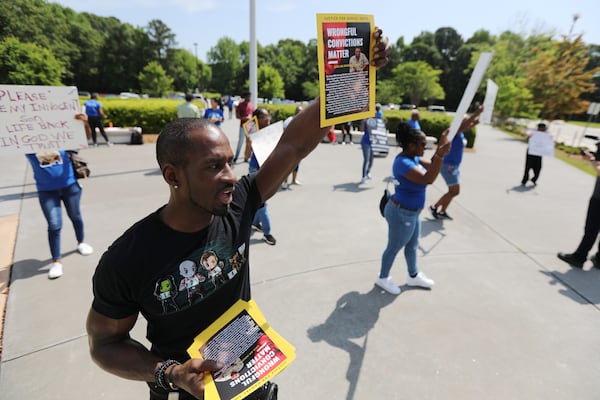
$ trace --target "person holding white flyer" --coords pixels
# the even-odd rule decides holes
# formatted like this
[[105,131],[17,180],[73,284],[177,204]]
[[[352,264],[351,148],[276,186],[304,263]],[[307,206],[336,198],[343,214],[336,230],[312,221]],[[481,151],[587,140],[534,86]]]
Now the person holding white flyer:
[[529,133],[528,136],[529,144],[528,144],[524,174],[520,184],[524,187],[530,179],[530,171],[533,171],[533,177],[531,177],[531,182],[536,186],[542,167],[542,155],[551,156],[553,153],[553,141],[551,137],[547,132],[547,126],[543,121],[537,124],[537,130]]

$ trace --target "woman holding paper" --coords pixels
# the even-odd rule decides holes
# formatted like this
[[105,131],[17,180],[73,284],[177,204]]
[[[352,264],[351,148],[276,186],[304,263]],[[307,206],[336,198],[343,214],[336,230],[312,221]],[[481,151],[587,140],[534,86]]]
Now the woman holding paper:
[[[525,169],[523,177],[520,184],[524,187],[529,179],[529,170],[533,171],[533,176],[531,180],[535,187],[537,183],[542,166],[542,155],[536,154],[532,154],[530,146],[528,146],[527,151]],[[535,135],[549,135],[546,133],[547,127],[544,122],[540,122],[537,126],[537,131],[532,132],[528,135],[529,141]]]
[[[63,275],[61,248],[62,211],[61,202],[65,205],[67,214],[73,225],[78,246],[77,251],[83,255],[89,255],[93,253],[93,248],[88,244],[84,242],[84,224],[80,209],[80,202],[82,190],[75,176],[68,152],[64,150],[25,154],[32,167],[40,205],[47,223],[48,238],[52,259],[52,264],[48,273],[48,279],[55,279]],[[86,122],[88,117],[84,114],[77,114],[76,118]]]
[[396,133],[396,141],[401,144],[403,151],[394,159],[393,170],[395,192],[385,206],[384,215],[388,224],[388,242],[382,257],[380,272],[375,284],[391,294],[398,294],[402,291],[391,279],[389,274],[395,258],[398,253],[403,247],[409,275],[407,282],[408,286],[418,286],[428,288],[434,285],[434,281],[430,279],[423,273],[419,271],[417,264],[417,249],[421,229],[420,214],[425,204],[426,187],[434,182],[440,171],[443,158],[449,152],[450,148],[447,137],[449,130],[443,132],[438,143],[438,147],[431,160],[422,159],[427,142],[426,135],[421,131],[410,128],[407,122],[402,121],[398,126]]
[[[449,127],[441,134],[436,151],[430,161],[422,159],[427,142],[425,133],[419,130],[412,129],[407,122],[402,122],[397,126],[396,139],[404,151],[394,158],[393,171],[395,191],[386,205],[384,211],[384,215],[388,224],[388,242],[382,257],[380,272],[375,284],[391,294],[398,294],[402,291],[391,279],[389,274],[396,256],[403,247],[408,270],[407,285],[428,288],[434,286],[434,281],[418,270],[417,262],[417,252],[421,227],[420,214],[425,205],[426,187],[434,182],[441,169],[444,157],[450,152],[450,144],[448,140]],[[476,112],[461,122],[460,131],[468,130],[478,123],[478,116],[480,112]]]

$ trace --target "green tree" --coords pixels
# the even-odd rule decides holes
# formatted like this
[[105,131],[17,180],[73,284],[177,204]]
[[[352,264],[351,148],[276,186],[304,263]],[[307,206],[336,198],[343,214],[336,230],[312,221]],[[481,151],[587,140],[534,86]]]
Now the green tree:
[[61,85],[61,74],[63,70],[62,64],[58,61],[50,51],[35,44],[31,43],[22,43],[16,38],[10,37],[0,42],[0,83],[7,84],[36,85]]
[[302,86],[302,78],[307,59],[306,46],[303,42],[296,40],[288,39],[284,39],[273,45],[266,46],[263,50],[265,57],[265,62],[271,65],[277,70],[285,85],[285,92],[288,97],[294,99],[303,99]]
[[433,68],[425,62],[421,61],[416,61],[412,62],[406,62],[395,67],[393,71],[394,81],[398,91],[403,93],[408,96],[412,104],[420,104],[422,100],[439,100],[444,98],[445,94],[443,89],[439,83],[439,77],[442,72],[441,70]]
[[240,48],[232,38],[224,37],[218,40],[217,44],[210,49],[207,54],[208,65],[211,67],[213,77],[212,88],[218,92],[223,93],[238,93],[241,89],[235,81],[241,68],[240,53]]
[[284,83],[278,71],[273,67],[267,64],[260,65],[257,70],[258,97],[270,99],[277,98],[285,98]]
[[532,93],[526,87],[526,80],[523,78],[517,78],[508,75],[499,77],[497,82],[495,82],[498,86],[498,91],[494,107],[494,114],[498,115],[502,121],[509,117],[532,118],[537,117],[540,109],[539,105],[535,104]]
[[302,86],[304,98],[309,99],[313,99],[319,96],[319,89],[320,91],[319,82],[317,81],[306,81],[302,83]]
[[151,97],[161,97],[172,90],[173,79],[168,76],[165,71],[159,63],[154,60],[144,67],[143,71],[139,75],[139,79],[141,87],[144,93],[148,93]]
[[101,50],[102,57],[97,67],[97,83],[93,86],[100,90],[111,92],[130,91],[140,91],[139,74],[154,55],[149,44],[149,40],[141,28],[135,28],[129,24],[122,24],[118,19],[111,17],[96,21],[98,32],[103,34],[103,44]]
[[384,104],[396,103],[397,104],[403,102],[404,92],[400,90],[396,83],[392,78],[388,80],[378,80],[376,86],[376,97],[378,102]]
[[536,53],[537,57],[527,64],[528,79],[526,84],[536,100],[542,105],[541,111],[543,116],[550,120],[574,114],[585,112],[590,103],[581,98],[581,94],[594,92],[595,86],[593,80],[594,74],[600,72],[600,68],[585,70],[589,60],[587,51],[580,35],[572,41],[566,38],[559,42],[553,42],[549,49],[537,49]]
[[151,46],[154,50],[157,60],[164,62],[167,56],[169,49],[174,48],[177,44],[175,39],[176,35],[171,30],[164,22],[159,19],[152,19],[147,25],[145,29],[150,41]]
[[199,66],[198,68],[199,61],[189,51],[182,49],[170,49],[168,52],[169,63],[167,71],[168,75],[173,78],[173,82],[175,90],[185,92],[189,92],[198,86],[199,78]]

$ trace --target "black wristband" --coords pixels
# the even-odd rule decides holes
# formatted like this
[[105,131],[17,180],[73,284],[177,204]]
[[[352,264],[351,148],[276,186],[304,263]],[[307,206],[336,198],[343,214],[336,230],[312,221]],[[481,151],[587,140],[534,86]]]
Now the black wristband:
[[172,390],[177,390],[177,388],[168,381],[165,375],[166,371],[170,366],[175,365],[181,365],[177,360],[170,359],[163,362],[160,366],[155,372],[155,379],[157,386],[167,391]]

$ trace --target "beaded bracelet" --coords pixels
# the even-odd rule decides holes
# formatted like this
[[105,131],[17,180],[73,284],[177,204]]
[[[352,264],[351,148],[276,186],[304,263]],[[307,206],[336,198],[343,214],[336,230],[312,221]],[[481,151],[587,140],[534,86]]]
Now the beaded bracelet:
[[177,390],[177,387],[165,378],[165,373],[168,368],[173,365],[181,365],[181,363],[177,361],[172,359],[168,359],[162,363],[160,367],[155,371],[155,378],[157,386],[167,391],[172,390]]

